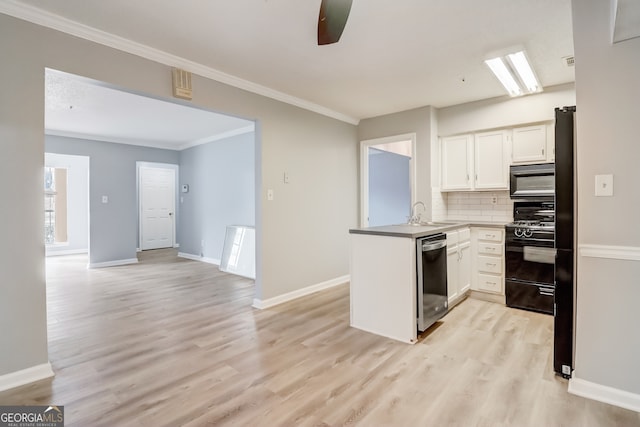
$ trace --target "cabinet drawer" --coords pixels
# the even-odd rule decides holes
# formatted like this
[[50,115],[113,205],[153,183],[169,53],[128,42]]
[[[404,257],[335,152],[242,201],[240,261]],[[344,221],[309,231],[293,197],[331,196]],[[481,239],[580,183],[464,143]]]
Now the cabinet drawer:
[[503,239],[503,229],[478,229],[478,239],[483,240],[502,243]]
[[491,255],[502,256],[503,252],[503,244],[494,243],[478,242],[478,254],[486,254]]
[[459,234],[456,230],[451,232],[447,232],[446,235],[447,246],[450,248],[453,246],[457,245],[459,240]]
[[498,293],[502,293],[502,286],[503,278],[501,275],[495,276],[497,275],[493,275],[478,273],[478,289],[484,291],[494,292]]
[[478,256],[478,271],[498,274],[502,274],[502,258],[487,256]]

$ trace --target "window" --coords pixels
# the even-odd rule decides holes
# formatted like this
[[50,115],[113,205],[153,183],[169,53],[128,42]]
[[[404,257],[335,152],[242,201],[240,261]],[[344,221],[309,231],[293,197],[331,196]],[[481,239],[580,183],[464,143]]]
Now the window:
[[45,245],[51,245],[67,242],[67,168],[45,167],[44,174],[44,195],[45,217],[44,229]]

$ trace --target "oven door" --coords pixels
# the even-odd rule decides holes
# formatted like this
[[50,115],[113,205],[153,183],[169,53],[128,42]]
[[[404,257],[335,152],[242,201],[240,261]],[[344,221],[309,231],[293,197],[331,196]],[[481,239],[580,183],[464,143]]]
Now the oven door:
[[505,247],[505,275],[507,280],[513,280],[525,282],[538,283],[553,285],[555,274],[555,269],[554,271],[556,252],[553,241],[539,240],[531,240],[508,237]]
[[512,199],[527,199],[552,200],[555,193],[555,168],[554,164],[538,164],[534,165],[515,165],[510,167],[510,195]]

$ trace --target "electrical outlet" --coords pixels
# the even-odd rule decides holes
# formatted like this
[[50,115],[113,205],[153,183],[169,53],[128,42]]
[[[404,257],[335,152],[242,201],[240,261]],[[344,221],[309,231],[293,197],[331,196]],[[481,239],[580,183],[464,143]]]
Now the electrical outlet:
[[492,205],[496,205],[498,201],[498,199],[496,195],[492,195],[491,199],[491,203]]

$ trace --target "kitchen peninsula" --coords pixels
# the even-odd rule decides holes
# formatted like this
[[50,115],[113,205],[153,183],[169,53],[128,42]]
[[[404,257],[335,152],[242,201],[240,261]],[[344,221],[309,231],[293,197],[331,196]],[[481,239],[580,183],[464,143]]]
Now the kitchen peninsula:
[[502,238],[503,234],[503,224],[435,223],[425,223],[418,225],[406,224],[350,229],[350,325],[359,329],[407,343],[416,343],[418,334],[417,325],[417,255],[416,239],[441,233],[447,234],[448,254],[447,273],[450,305],[463,299],[470,287],[472,269],[470,243],[470,226],[480,226]]

